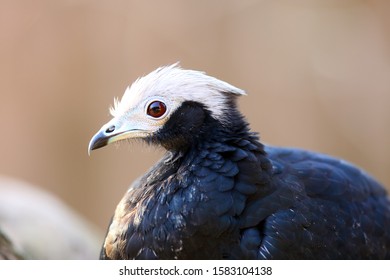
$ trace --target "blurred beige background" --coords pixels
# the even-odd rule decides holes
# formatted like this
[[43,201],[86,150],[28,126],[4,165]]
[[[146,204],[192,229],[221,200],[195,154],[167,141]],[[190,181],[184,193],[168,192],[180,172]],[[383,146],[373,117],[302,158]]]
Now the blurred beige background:
[[262,141],[271,144],[306,148],[344,158],[364,168],[390,188],[390,2],[385,0],[360,1],[356,0],[275,0],[185,1],[177,0],[155,1],[38,0],[34,1],[0,0],[0,134],[0,174],[21,179],[41,187],[58,196],[74,209],[102,229],[106,227],[117,203],[131,182],[149,168],[162,154],[161,150],[138,143],[110,147],[87,154],[87,146],[92,135],[110,118],[108,110],[115,96],[120,97],[129,83],[159,66],[180,61],[183,67],[202,70],[246,90],[249,95],[240,99],[240,107],[249,120],[253,129],[261,132]]

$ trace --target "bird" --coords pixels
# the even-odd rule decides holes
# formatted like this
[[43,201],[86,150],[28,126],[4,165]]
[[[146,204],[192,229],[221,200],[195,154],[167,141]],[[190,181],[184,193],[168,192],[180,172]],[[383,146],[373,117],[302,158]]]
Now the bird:
[[266,145],[261,142],[258,133],[251,130],[248,122],[237,106],[238,97],[246,95],[245,91],[202,71],[186,69],[176,64],[162,66],[138,79],[126,89],[121,99],[115,99],[110,111],[112,118],[90,139],[88,152],[118,142],[125,142],[140,139],[154,146],[162,147],[167,153],[145,174],[133,182],[117,206],[107,231],[100,255],[100,259],[231,259],[235,260],[254,259],[390,259],[390,201],[384,186],[365,171],[344,160],[327,155],[301,149]]

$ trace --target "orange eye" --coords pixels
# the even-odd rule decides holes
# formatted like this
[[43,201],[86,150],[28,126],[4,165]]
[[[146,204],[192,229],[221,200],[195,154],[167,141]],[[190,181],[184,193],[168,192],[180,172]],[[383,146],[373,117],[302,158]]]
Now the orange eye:
[[147,109],[147,114],[153,117],[154,118],[158,118],[162,116],[166,111],[166,106],[163,102],[159,101],[154,101],[150,103]]

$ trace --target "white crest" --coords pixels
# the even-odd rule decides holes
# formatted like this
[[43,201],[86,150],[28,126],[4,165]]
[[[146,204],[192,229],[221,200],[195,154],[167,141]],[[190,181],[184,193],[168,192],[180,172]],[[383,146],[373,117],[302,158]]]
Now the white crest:
[[115,117],[125,115],[144,100],[151,100],[155,98],[162,98],[171,105],[173,111],[185,101],[192,101],[199,102],[205,105],[215,118],[223,120],[223,115],[227,108],[229,100],[234,96],[245,95],[244,91],[216,78],[207,75],[203,72],[199,71],[182,69],[177,63],[172,65],[161,67],[157,69],[145,76],[137,79],[131,86],[127,88],[121,100],[114,99],[114,106],[110,109],[110,113]]

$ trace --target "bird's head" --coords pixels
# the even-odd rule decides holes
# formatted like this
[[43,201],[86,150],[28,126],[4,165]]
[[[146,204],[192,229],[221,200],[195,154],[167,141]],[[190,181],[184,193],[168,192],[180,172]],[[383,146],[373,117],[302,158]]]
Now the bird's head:
[[94,135],[89,144],[89,151],[102,147],[120,140],[137,138],[161,145],[168,149],[173,149],[191,143],[191,139],[198,137],[204,130],[207,122],[229,127],[229,115],[236,110],[235,100],[238,95],[245,95],[244,91],[216,78],[209,76],[202,72],[182,69],[176,64],[168,66],[160,67],[147,75],[136,80],[131,86],[127,88],[121,100],[115,99],[114,104],[110,111],[113,118],[107,123]]

